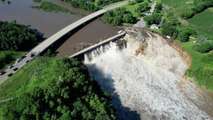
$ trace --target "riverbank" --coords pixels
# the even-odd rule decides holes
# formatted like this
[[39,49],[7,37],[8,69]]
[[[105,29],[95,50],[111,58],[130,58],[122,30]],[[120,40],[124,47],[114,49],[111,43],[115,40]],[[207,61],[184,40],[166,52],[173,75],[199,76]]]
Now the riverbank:
[[138,119],[154,119],[152,118],[161,119],[212,119],[213,115],[212,106],[213,108],[213,97],[203,90],[197,85],[186,78],[185,73],[188,67],[184,59],[177,50],[170,46],[167,40],[157,34],[147,32],[148,36],[147,38],[140,28],[128,33],[124,39],[127,41],[127,47],[119,50],[114,43],[100,49],[95,50],[87,54],[99,53],[89,61],[85,61],[85,64],[89,70],[91,76],[105,89],[110,92],[113,97],[113,104],[116,108],[121,119],[128,119],[133,118]]
[[[38,30],[42,33],[43,33],[45,38],[47,38],[59,31],[59,30],[76,21],[82,17],[82,14],[87,14],[91,13],[86,11],[74,8],[69,4],[68,3],[57,0],[49,1],[51,2],[58,5],[66,8],[67,9],[72,10],[76,13],[77,11],[81,15],[73,14],[62,13],[46,12],[36,9],[34,9],[30,6],[34,6],[39,5],[39,3],[35,3],[30,0],[21,0],[18,2],[14,0],[11,0],[12,5],[2,4],[0,2],[0,19],[3,20],[7,21],[16,20],[18,24],[19,23],[26,25],[30,25],[32,29],[33,28],[39,29]],[[61,45],[57,50],[59,54],[57,55],[60,57],[68,56],[75,52],[76,52],[76,47],[80,45],[84,44],[83,46],[87,45],[88,44],[95,43],[110,36],[115,35],[119,29],[110,25],[106,24],[102,22],[98,19],[95,20],[89,23],[84,27],[81,29],[79,29],[73,33],[70,33],[73,35],[68,38],[67,38],[66,42]]]
[[[213,55],[212,48],[213,44],[212,37],[212,31],[210,30],[212,26],[212,20],[211,22],[212,16],[209,15],[212,13],[212,8],[209,8],[206,10],[196,14],[191,18],[189,19],[185,19],[181,17],[181,14],[188,11],[189,10],[193,7],[196,7],[197,2],[195,2],[188,0],[184,1],[172,0],[174,1],[166,0],[159,0],[158,3],[162,5],[162,9],[160,10],[160,14],[163,14],[162,19],[164,22],[160,24],[160,27],[154,28],[149,27],[148,29],[152,31],[158,32],[158,33],[167,37],[167,38],[171,38],[172,41],[174,41],[174,46],[179,46],[181,55],[183,51],[183,56],[185,56],[190,68],[187,70],[186,75],[194,80],[201,86],[206,89],[206,90],[211,91],[213,90],[213,79],[212,75],[213,71],[213,61],[212,57]],[[205,21],[202,19],[205,18]],[[186,51],[187,53],[184,52]]]

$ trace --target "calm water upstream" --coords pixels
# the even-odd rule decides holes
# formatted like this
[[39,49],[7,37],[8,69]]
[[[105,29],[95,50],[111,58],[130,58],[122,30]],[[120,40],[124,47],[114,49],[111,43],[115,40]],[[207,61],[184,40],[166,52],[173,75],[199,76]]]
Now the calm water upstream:
[[[82,17],[82,16],[75,14],[57,13],[49,12],[45,12],[40,10],[34,9],[30,6],[35,5],[39,4],[37,3],[32,2],[32,0],[10,0],[11,4],[6,3],[8,2],[0,2],[0,21],[9,21],[16,20],[18,24],[19,23],[26,25],[28,25],[44,34],[44,37],[49,37],[66,26],[74,22]],[[76,49],[76,45],[83,44],[92,44],[97,42],[101,39],[111,35],[116,34],[116,33],[118,29],[117,29],[98,20],[95,20],[83,28],[73,35],[63,44],[58,48],[58,56],[65,56],[70,55],[77,51],[79,49]],[[61,6],[63,6],[75,12],[83,14],[89,14],[88,12],[73,8],[68,4],[59,0],[52,0],[52,2]]]

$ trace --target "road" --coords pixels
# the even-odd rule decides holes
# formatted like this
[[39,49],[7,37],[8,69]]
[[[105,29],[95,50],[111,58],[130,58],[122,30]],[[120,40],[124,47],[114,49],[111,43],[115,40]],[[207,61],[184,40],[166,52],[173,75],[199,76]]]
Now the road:
[[[144,17],[143,17],[139,20],[141,21],[138,21],[135,25],[134,23],[134,27],[143,28],[146,26],[146,22],[144,21]],[[152,15],[153,11],[154,12],[157,2],[155,1],[153,1],[151,8],[149,11],[151,11],[149,13],[145,13],[146,16]]]
[[0,84],[1,84],[7,80],[9,78],[8,75],[13,74],[19,70],[14,71],[13,69],[16,68],[20,69],[21,68],[28,62],[26,61],[29,61],[34,58],[30,55],[33,54],[37,55],[47,49],[47,48],[58,40],[65,35],[78,27],[87,22],[105,13],[106,12],[122,6],[127,4],[129,2],[127,1],[123,1],[125,2],[120,2],[116,4],[112,4],[111,6],[107,6],[107,7],[100,10],[84,17],[77,21],[69,25],[56,33],[47,39],[45,40],[34,48],[27,54],[25,55],[26,57],[24,58],[19,62],[13,65],[14,67],[14,68],[6,70],[6,73],[1,76],[0,77]]
[[0,84],[1,84],[6,81],[9,77],[8,76],[9,74],[13,74],[19,70],[14,71],[15,68],[18,68],[19,69],[23,67],[27,62],[28,61],[29,61],[34,57],[31,57],[31,53],[29,53],[24,56],[27,56],[20,61],[20,62],[13,64],[14,67],[10,69],[5,70],[6,73],[4,75],[0,76]]

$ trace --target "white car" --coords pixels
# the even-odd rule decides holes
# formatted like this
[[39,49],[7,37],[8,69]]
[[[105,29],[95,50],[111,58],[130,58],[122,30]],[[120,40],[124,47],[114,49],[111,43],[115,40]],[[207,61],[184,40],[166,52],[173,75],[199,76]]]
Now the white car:
[[15,63],[15,64],[21,61],[21,59],[17,59]]
[[14,67],[13,65],[9,66],[8,65],[8,69],[10,69]]

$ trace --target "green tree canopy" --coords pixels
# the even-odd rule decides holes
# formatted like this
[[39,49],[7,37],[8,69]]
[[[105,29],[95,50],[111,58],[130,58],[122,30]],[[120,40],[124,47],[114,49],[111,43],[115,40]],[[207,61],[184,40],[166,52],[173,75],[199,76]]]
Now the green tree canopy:
[[31,83],[20,89],[25,92],[19,94],[12,100],[5,105],[3,109],[3,115],[4,119],[9,119],[13,120],[18,119],[26,120],[33,119],[57,119],[61,120],[68,119],[82,120],[84,119],[111,120],[116,119],[115,111],[111,104],[111,98],[103,92],[95,81],[91,79],[88,73],[86,68],[82,64],[75,60],[67,59],[57,60],[53,60],[47,61],[47,63],[36,78],[32,78]]
[[38,40],[40,36],[37,35],[37,32],[31,29],[27,26],[21,25],[16,23],[16,21],[8,22],[1,22],[0,20],[0,50],[16,50],[23,51],[28,50],[35,46],[38,42]]

